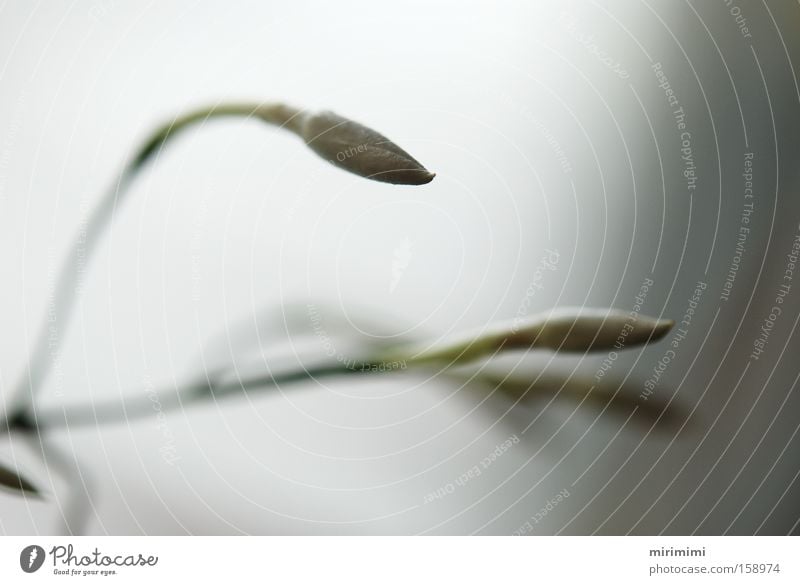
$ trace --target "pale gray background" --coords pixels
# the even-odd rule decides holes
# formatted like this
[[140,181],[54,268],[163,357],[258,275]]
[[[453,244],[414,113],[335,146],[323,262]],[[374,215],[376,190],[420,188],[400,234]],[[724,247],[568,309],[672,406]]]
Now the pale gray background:
[[[800,218],[797,173],[800,95],[794,67],[800,62],[800,7],[792,1],[740,3],[753,37],[744,39],[724,2],[583,2],[178,2],[9,2],[0,5],[0,323],[0,387],[6,400],[45,313],[55,270],[87,212],[133,147],[154,125],[196,105],[225,99],[286,100],[299,106],[331,108],[388,134],[438,175],[432,184],[414,189],[365,181],[324,164],[293,137],[248,121],[214,122],[179,139],[136,184],[85,280],[81,306],[64,343],[60,374],[50,378],[41,403],[52,405],[142,391],[147,377],[159,387],[179,384],[198,371],[197,354],[206,341],[232,321],[249,323],[260,310],[290,302],[330,304],[369,334],[378,334],[369,317],[388,321],[389,332],[440,335],[515,317],[546,249],[558,249],[561,258],[531,300],[531,312],[562,304],[630,308],[644,278],[654,278],[644,311],[680,319],[697,280],[709,282],[697,316],[656,391],[661,399],[674,396],[678,422],[651,428],[652,420],[566,399],[518,405],[440,380],[398,376],[379,381],[319,383],[169,414],[167,428],[180,460],[169,466],[159,450],[168,438],[155,417],[124,425],[53,432],[48,438],[84,470],[79,480],[43,467],[30,443],[0,438],[0,461],[11,462],[50,492],[41,503],[0,492],[0,533],[218,534],[513,533],[563,489],[571,492],[529,533],[789,533],[800,519],[797,359],[798,280],[764,353],[737,385],[761,323],[770,310]],[[718,300],[735,249],[743,198],[742,159],[747,150],[755,152],[756,212],[730,302]],[[650,65],[659,60],[687,113],[699,178],[696,194],[687,194],[675,123]],[[557,358],[516,354],[492,366],[593,375],[604,356]],[[629,378],[634,399],[669,343],[621,355],[608,378]],[[443,499],[425,505],[426,494],[448,485],[515,433],[521,440],[485,471]],[[629,73],[623,80],[586,47],[594,44]],[[407,249],[408,263],[393,289],[392,262]],[[554,144],[558,143],[572,170],[565,172]]]

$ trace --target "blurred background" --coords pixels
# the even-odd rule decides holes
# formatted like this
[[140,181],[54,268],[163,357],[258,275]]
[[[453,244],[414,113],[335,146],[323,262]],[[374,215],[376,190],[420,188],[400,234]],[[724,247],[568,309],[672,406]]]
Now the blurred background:
[[[0,436],[0,462],[18,470],[46,492],[41,501],[0,491],[0,534],[783,534],[797,532],[800,519],[797,328],[800,311],[800,277],[790,253],[800,233],[798,190],[800,10],[796,2],[456,2],[185,2],[161,4],[118,1],[8,2],[0,6],[0,323],[0,389],[5,410],[51,304],[57,270],[92,209],[134,148],[157,126],[197,106],[228,100],[283,100],[301,107],[330,109],[382,131],[438,175],[428,186],[402,187],[365,181],[318,160],[295,136],[248,120],[212,121],[179,137],[137,181],[81,280],[80,300],[40,397],[41,408],[134,395],[154,403],[219,364],[234,377],[242,371],[347,355],[353,343],[375,344],[407,337],[433,339],[560,306],[612,307],[675,319],[676,330],[662,342],[613,354],[563,355],[517,352],[456,374],[399,372],[379,377],[311,380],[123,422]],[[503,381],[501,385],[467,380],[476,369]]]

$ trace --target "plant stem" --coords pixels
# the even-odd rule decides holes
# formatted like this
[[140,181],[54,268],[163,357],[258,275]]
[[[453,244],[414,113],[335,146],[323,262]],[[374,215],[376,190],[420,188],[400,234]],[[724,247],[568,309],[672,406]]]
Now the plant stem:
[[192,111],[163,126],[153,133],[123,169],[112,186],[103,196],[88,219],[84,229],[74,240],[60,270],[54,289],[53,304],[36,337],[30,357],[18,382],[14,387],[12,396],[6,411],[9,415],[5,426],[9,426],[31,414],[35,420],[35,397],[45,382],[60,349],[61,343],[69,325],[80,286],[81,271],[88,265],[116,211],[137,175],[152,157],[159,153],[167,141],[186,128],[215,117],[251,117],[298,132],[301,118],[301,110],[279,103],[242,103],[238,104],[221,104]]
[[316,379],[339,376],[370,373],[368,369],[352,368],[338,364],[300,370],[278,375],[265,375],[218,384],[204,380],[177,390],[171,387],[158,390],[147,390],[147,396],[133,395],[117,400],[96,401],[62,407],[56,407],[38,410],[32,420],[23,420],[19,426],[11,426],[1,430],[20,430],[33,431],[67,427],[106,424],[117,422],[125,422],[153,415],[157,413],[179,409],[206,401],[245,395],[248,390],[257,390]]

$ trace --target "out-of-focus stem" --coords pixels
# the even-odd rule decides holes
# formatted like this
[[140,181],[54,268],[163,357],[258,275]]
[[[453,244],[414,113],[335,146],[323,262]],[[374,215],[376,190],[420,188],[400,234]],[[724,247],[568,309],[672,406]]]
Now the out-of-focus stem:
[[46,430],[56,428],[107,424],[131,421],[163,412],[181,409],[195,404],[244,395],[249,391],[258,391],[271,387],[278,388],[282,386],[317,379],[351,375],[364,375],[370,373],[368,369],[350,368],[338,364],[331,366],[323,366],[295,371],[274,376],[268,374],[222,383],[209,382],[205,380],[179,389],[173,387],[147,392],[152,397],[135,394],[117,400],[93,401],[65,407],[54,407],[38,410],[35,419],[23,421],[19,430]]
[[296,108],[280,103],[240,103],[236,104],[222,104],[201,108],[179,117],[157,129],[144,143],[119,174],[117,179],[105,193],[89,217],[82,232],[74,239],[56,280],[53,304],[35,339],[31,353],[19,380],[12,390],[11,398],[6,407],[7,419],[0,424],[6,427],[18,425],[23,418],[35,418],[35,398],[48,376],[70,322],[78,292],[81,269],[88,265],[117,209],[122,202],[136,176],[170,139],[185,129],[213,118],[224,117],[252,117],[274,125],[280,126],[299,134],[301,130],[303,114]]

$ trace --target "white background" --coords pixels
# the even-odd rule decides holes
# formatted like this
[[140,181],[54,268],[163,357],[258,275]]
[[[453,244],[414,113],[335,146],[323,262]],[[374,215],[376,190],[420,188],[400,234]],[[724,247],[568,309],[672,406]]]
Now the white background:
[[[446,381],[400,376],[377,382],[319,382],[170,414],[165,429],[155,417],[122,425],[52,432],[47,437],[81,473],[43,467],[34,447],[19,438],[0,440],[0,461],[13,464],[48,492],[43,502],[0,493],[0,532],[8,534],[78,531],[100,534],[279,534],[514,533],[563,489],[571,492],[530,533],[787,533],[798,527],[798,462],[795,328],[800,291],[794,290],[764,358],[744,368],[759,328],[769,309],[797,228],[798,91],[792,65],[798,61],[800,8],[788,2],[747,5],[753,39],[744,39],[724,3],[635,3],[315,2],[270,3],[7,2],[0,9],[0,256],[0,389],[9,397],[46,309],[55,270],[86,214],[127,156],[155,125],[197,105],[228,99],[285,100],[303,107],[332,109],[384,132],[438,175],[427,187],[407,188],[369,182],[324,164],[293,137],[248,121],[213,122],[180,138],[137,182],[86,278],[81,304],[64,343],[60,376],[49,378],[41,403],[52,406],[131,393],[144,397],[148,379],[158,388],[178,386],[198,373],[200,348],[233,321],[252,325],[254,316],[287,303],[331,308],[368,335],[411,332],[435,337],[516,316],[546,250],[559,250],[559,262],[530,300],[531,313],[562,304],[631,308],[644,278],[655,280],[642,310],[680,320],[698,279],[709,284],[687,338],[659,383],[659,399],[675,398],[678,422],[652,427],[652,419],[552,395],[525,405]],[[736,245],[741,210],[743,152],[754,151],[757,198],[754,225],[730,301],[718,300]],[[650,66],[659,60],[688,113],[700,183],[694,196],[687,193],[676,125]],[[515,354],[492,366],[592,378],[604,356],[560,358]],[[668,345],[621,354],[608,378],[631,380],[626,392],[635,398]],[[425,495],[447,487],[514,434],[521,439],[483,474],[429,505]],[[578,37],[622,63],[629,78],[614,74]],[[291,352],[281,318],[258,327]],[[397,250],[411,250],[401,278],[392,289]],[[166,464],[160,451],[172,439],[179,461]],[[560,144],[572,170],[565,173],[552,142]],[[324,351],[313,334],[304,351]],[[564,27],[563,12],[571,13],[576,28]]]

